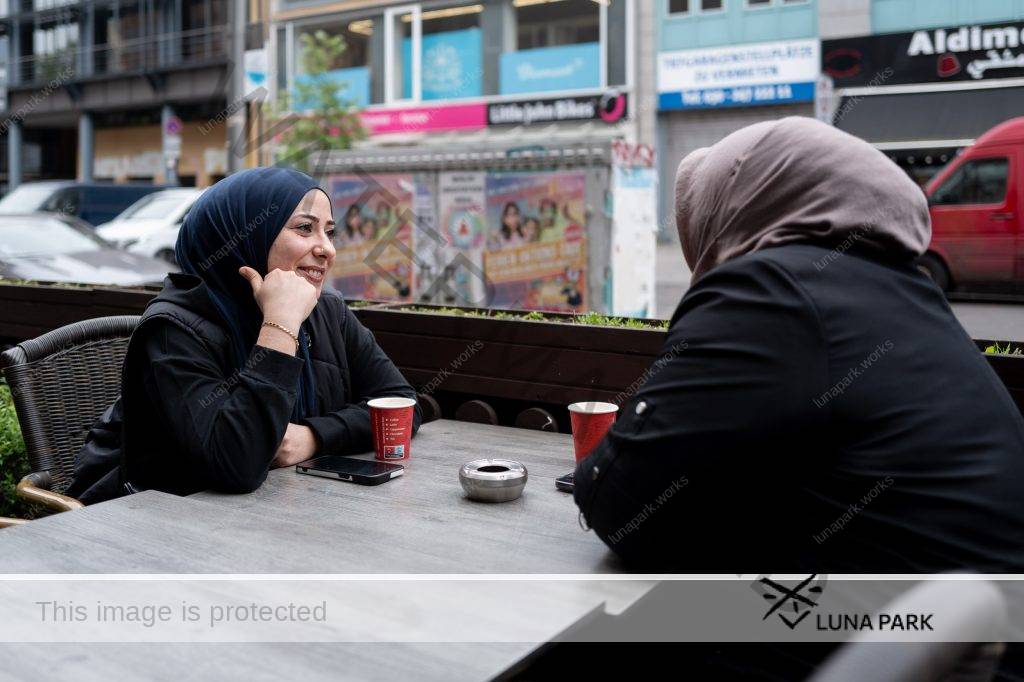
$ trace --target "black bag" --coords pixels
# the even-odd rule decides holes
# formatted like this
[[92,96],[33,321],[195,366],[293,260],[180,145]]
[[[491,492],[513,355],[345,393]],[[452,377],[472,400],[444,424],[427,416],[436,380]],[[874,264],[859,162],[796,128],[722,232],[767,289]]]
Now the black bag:
[[119,395],[114,403],[106,409],[87,434],[83,446],[76,456],[74,478],[66,493],[87,505],[121,497],[135,491],[122,480],[122,441],[123,415],[121,398]]

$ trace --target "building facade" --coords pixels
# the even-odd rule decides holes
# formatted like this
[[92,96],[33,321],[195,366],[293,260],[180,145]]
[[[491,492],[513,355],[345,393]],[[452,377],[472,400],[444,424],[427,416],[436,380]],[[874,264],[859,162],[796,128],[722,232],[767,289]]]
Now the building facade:
[[1006,0],[998,2],[897,0],[866,0],[850,4],[847,13],[822,24],[822,70],[833,81],[836,95],[833,122],[838,127],[866,139],[884,151],[922,185],[957,153],[992,126],[1024,112],[1024,1]]
[[874,144],[922,185],[972,140],[996,124],[1024,112],[1024,2],[1017,0],[978,2],[968,0],[654,0],[661,14],[658,38],[658,155],[662,187],[659,213],[662,238],[674,238],[671,178],[680,159],[692,150],[707,145],[748,124],[789,115],[816,116]]
[[572,136],[582,128],[602,137],[615,137],[624,133],[613,125],[628,119],[629,112],[601,111],[590,105],[607,94],[626,94],[632,89],[633,41],[628,31],[633,21],[633,0],[598,2],[591,0],[483,0],[426,0],[422,2],[321,2],[278,0],[272,21],[272,78],[277,92],[294,89],[295,83],[310,75],[303,73],[303,38],[320,31],[343,37],[348,49],[331,71],[345,97],[365,110],[364,122],[372,134],[369,147],[402,144],[447,146],[471,132],[483,143],[515,128],[529,139],[534,131],[554,125],[556,135]]
[[0,8],[0,52],[5,80],[0,106],[5,147],[0,166],[2,184],[12,187],[24,180],[62,178],[176,183],[206,187],[229,171],[224,113],[232,84],[232,10],[259,14],[259,3],[247,10],[245,3],[220,0],[12,0]]
[[674,188],[672,182],[678,162],[692,150],[707,146],[749,124],[794,115],[814,115],[815,84],[820,70],[818,31],[818,0],[655,0],[659,29],[657,35],[658,146],[659,172],[661,180],[660,239],[675,240],[672,212]]

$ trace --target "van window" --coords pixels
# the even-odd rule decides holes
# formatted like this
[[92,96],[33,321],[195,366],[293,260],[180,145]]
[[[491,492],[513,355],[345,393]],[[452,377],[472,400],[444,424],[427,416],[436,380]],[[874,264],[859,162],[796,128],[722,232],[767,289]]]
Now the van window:
[[1006,157],[966,161],[933,193],[932,203],[940,205],[975,204],[996,204],[1002,202],[1006,194],[1009,163]]

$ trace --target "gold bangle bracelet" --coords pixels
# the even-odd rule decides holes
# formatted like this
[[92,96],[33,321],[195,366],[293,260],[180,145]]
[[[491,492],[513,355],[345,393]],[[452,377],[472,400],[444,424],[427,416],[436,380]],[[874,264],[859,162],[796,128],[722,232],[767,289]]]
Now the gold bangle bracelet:
[[300,342],[297,334],[296,334],[289,329],[281,325],[271,321],[264,321],[261,326],[268,326],[279,330],[290,336],[296,345],[296,349],[298,350],[300,346]]

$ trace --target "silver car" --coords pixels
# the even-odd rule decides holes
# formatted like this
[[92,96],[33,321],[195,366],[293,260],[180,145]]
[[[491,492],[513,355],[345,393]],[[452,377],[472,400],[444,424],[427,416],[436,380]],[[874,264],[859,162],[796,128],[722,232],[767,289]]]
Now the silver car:
[[133,285],[160,284],[169,270],[178,271],[174,267],[163,261],[119,250],[95,234],[87,224],[73,217],[46,213],[36,213],[21,215],[0,215],[0,274],[3,278],[93,284]]

